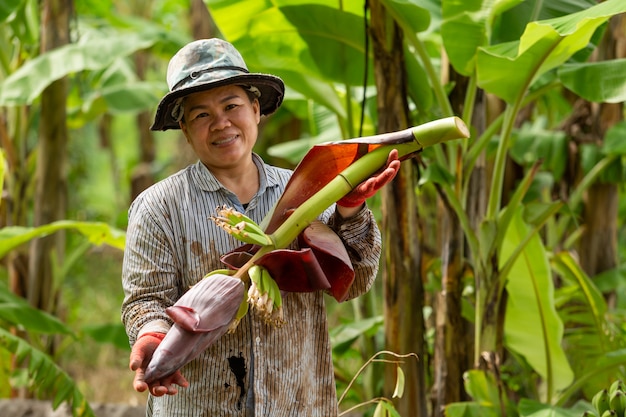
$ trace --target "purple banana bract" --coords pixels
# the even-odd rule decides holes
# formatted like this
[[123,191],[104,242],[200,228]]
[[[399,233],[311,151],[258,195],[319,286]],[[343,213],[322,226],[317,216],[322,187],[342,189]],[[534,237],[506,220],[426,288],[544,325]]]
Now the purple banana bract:
[[155,351],[145,373],[145,382],[150,383],[166,377],[170,375],[195,358],[227,331],[244,299],[245,289],[243,282],[238,278],[222,274],[214,274],[204,278],[183,295],[174,305],[165,310],[175,323]]

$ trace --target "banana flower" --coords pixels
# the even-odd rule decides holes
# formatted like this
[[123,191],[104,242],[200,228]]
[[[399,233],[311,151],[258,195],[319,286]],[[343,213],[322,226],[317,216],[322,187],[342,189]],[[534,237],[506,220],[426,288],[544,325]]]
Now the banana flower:
[[[354,278],[354,271],[344,246],[331,229],[315,219],[325,210],[386,165],[389,152],[396,148],[401,161],[414,157],[426,147],[450,140],[469,137],[469,132],[462,120],[456,117],[449,117],[400,131],[366,137],[327,143],[314,146],[297,166],[281,197],[259,226],[244,215],[226,207],[218,208],[218,215],[211,218],[215,223],[246,244],[221,258],[230,269],[210,272],[202,281],[214,279],[228,283],[228,277],[237,278],[249,283],[247,298],[231,283],[229,294],[239,294],[220,304],[220,314],[197,296],[207,294],[207,286],[196,284],[176,304],[175,314],[171,315],[178,333],[185,336],[184,344],[194,346],[193,355],[187,354],[184,359],[175,361],[175,368],[159,364],[165,359],[172,361],[173,346],[181,346],[179,338],[171,337],[171,342],[166,343],[168,335],[156,350],[149,368],[164,370],[151,372],[150,377],[156,380],[174,371],[200,353],[198,346],[206,349],[207,341],[213,342],[227,330],[232,332],[251,304],[270,324],[279,325],[283,322],[281,292],[328,291],[338,302],[345,299]],[[190,317],[202,317],[203,330],[189,326]],[[211,327],[211,314],[221,317],[218,323]],[[299,250],[287,249],[297,238]],[[193,300],[192,306],[185,305],[185,300]],[[203,342],[193,342],[193,334]],[[228,318],[229,324],[225,326],[223,318]]]

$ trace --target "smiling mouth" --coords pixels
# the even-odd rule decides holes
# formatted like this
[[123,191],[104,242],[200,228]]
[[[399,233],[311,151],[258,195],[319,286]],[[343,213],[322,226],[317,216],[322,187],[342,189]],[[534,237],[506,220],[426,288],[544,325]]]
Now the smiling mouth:
[[213,142],[213,145],[219,146],[228,144],[235,141],[238,137],[238,135],[234,135],[232,136],[218,140]]

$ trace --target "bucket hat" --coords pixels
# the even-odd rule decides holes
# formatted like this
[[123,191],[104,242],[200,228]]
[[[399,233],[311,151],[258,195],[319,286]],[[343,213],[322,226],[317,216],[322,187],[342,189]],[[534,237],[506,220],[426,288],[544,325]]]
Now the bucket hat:
[[231,84],[240,85],[256,94],[260,103],[260,115],[268,115],[274,112],[282,102],[284,94],[284,82],[278,77],[273,75],[260,73],[250,73],[241,55],[232,44],[217,38],[212,38],[193,41],[182,48],[171,58],[167,71],[167,81],[169,92],[160,100],[151,130],[179,129],[181,107],[179,99],[189,94]]

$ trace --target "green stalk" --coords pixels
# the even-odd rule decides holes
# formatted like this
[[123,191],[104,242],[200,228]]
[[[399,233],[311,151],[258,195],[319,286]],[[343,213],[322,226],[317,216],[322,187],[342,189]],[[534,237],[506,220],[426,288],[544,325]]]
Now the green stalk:
[[[397,149],[400,159],[412,156],[426,147],[434,145],[450,140],[470,137],[467,127],[463,121],[456,116],[437,120],[400,131],[379,135],[381,140],[390,138],[406,141],[402,143],[386,144],[364,155],[345,169],[321,189],[298,207],[269,237],[272,243],[261,247],[245,265],[240,268],[235,275],[243,279],[248,269],[261,257],[274,250],[288,247],[308,225],[318,218],[321,213],[352,190],[359,184],[371,176],[386,164],[390,150]],[[375,136],[367,139],[377,138]]]
[[359,184],[368,178],[386,164],[389,153],[392,149],[397,149],[400,159],[418,152],[427,146],[431,146],[451,139],[467,138],[469,134],[467,127],[458,117],[448,117],[390,134],[399,139],[413,139],[409,142],[394,144],[384,145],[363,156],[345,169],[325,186],[296,209],[286,220],[270,237],[275,247],[282,248],[287,246],[313,221],[328,207],[351,191]]

